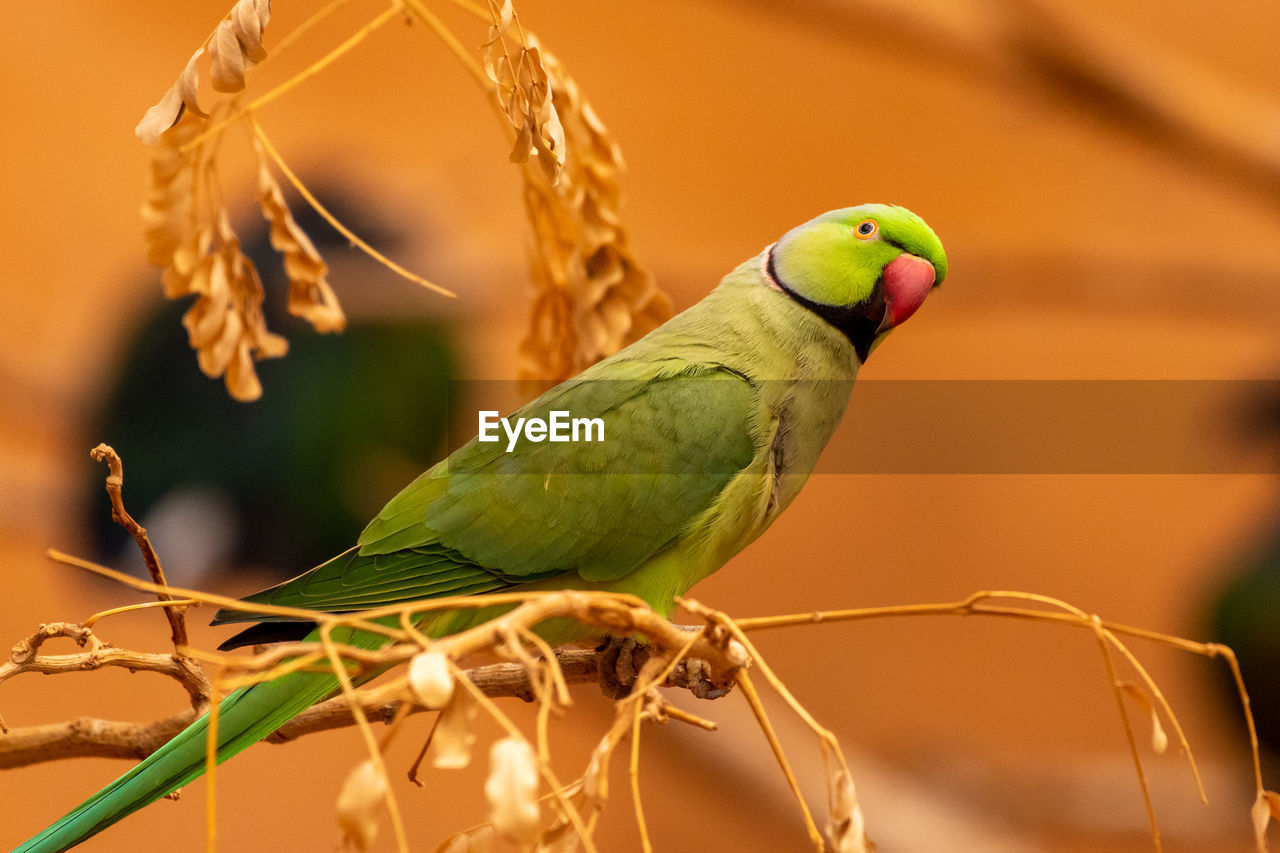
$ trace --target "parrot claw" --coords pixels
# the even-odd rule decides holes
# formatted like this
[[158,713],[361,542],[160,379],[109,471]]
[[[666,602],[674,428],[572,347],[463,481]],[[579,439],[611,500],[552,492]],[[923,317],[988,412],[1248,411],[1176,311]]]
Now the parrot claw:
[[599,668],[601,690],[604,695],[615,700],[624,698],[632,692],[644,662],[649,658],[649,650],[632,637],[609,637],[598,649],[601,653]]
[[[618,700],[631,694],[644,664],[650,658],[650,647],[639,642],[633,637],[620,638],[610,637],[596,649],[602,654],[599,665],[599,681],[602,693],[611,699]],[[729,693],[734,683],[732,672],[726,676],[716,677],[709,662],[698,658],[686,658],[674,667],[663,686],[684,688],[699,699],[712,700],[721,698]],[[694,625],[689,630],[702,630]]]
[[713,700],[721,698],[729,693],[735,683],[731,674],[726,680],[716,678],[709,663],[705,660],[698,658],[687,658],[676,666],[667,680],[666,685],[685,688],[697,698],[707,700]]

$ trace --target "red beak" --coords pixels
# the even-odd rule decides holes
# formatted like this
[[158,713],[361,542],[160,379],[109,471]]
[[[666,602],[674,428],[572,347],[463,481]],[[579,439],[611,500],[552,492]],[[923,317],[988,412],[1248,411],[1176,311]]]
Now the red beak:
[[936,274],[933,265],[921,257],[904,253],[896,258],[883,269],[882,279],[886,310],[879,331],[884,331],[902,324],[920,307],[933,285]]

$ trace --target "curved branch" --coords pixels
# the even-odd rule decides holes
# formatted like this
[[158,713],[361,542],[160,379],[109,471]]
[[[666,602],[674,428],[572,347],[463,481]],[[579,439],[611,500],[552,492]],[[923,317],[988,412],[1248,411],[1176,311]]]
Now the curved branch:
[[[31,635],[15,644],[10,653],[9,660],[0,665],[0,683],[24,672],[33,672],[47,675],[95,670],[107,667],[124,667],[132,672],[147,671],[156,672],[174,679],[186,690],[194,709],[201,710],[207,706],[211,688],[203,671],[193,659],[184,655],[145,653],[121,649],[99,639],[90,628],[84,625],[62,622],[44,623]],[[46,641],[58,637],[71,639],[87,651],[75,654],[53,655],[40,655],[39,650]],[[0,719],[0,732],[8,732]]]
[[[10,730],[0,736],[0,770],[69,758],[98,757],[140,760],[156,750],[195,719],[195,711],[187,711],[148,723],[83,718]],[[607,678],[611,687],[629,677],[633,684],[636,674],[629,659],[622,662],[611,646],[601,650],[559,650],[555,656],[566,683],[598,683]],[[310,707],[265,739],[271,743],[285,743],[306,735],[356,725],[350,702],[342,695]],[[494,698],[512,697],[534,702],[536,690],[527,668],[520,663],[501,663],[468,669],[467,676],[487,696]],[[386,684],[356,693],[367,720],[389,723],[398,715],[432,710],[420,704],[406,701],[406,681],[403,677]],[[701,698],[718,698],[728,687],[710,679],[711,668],[705,661],[685,660],[668,678],[665,686],[685,688]],[[119,665],[159,672],[180,680],[175,668],[162,666],[161,660],[172,661],[168,656],[139,654],[111,648]],[[66,655],[65,666],[25,670],[51,673],[83,670],[72,661],[82,655]],[[155,667],[133,666],[144,659],[155,659]],[[702,721],[671,715],[675,719],[702,725]],[[643,656],[645,647],[633,647],[633,653]]]
[[[148,537],[146,529],[133,518],[124,507],[122,494],[123,486],[122,460],[115,450],[105,443],[100,443],[90,452],[93,460],[106,462],[110,471],[105,483],[112,507],[112,518],[133,537],[143,557],[151,577],[156,584],[164,588],[167,584],[158,555]],[[172,641],[176,651],[189,643],[183,610],[177,607],[165,607],[165,615],[170,625]],[[173,597],[165,591],[156,594],[160,601],[172,601]]]

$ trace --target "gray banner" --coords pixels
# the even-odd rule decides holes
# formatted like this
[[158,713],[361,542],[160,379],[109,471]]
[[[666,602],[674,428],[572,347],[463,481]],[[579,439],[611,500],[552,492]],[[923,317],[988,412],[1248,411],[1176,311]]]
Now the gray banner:
[[[854,387],[847,412],[813,473],[833,474],[1280,474],[1280,381],[1242,380],[887,381],[859,380]],[[636,462],[625,446],[642,430],[658,429],[656,422],[636,421],[637,408],[624,415],[625,402],[644,392],[644,382],[591,382],[527,414],[548,422],[545,429],[532,424],[500,423],[532,395],[520,382],[488,380],[453,382],[450,391],[450,450],[458,448],[477,435],[484,411],[492,447],[522,455],[539,446],[537,470],[522,468],[520,473],[565,473],[579,468],[572,454],[586,451],[605,474],[688,473],[687,454],[675,454],[686,462]],[[690,428],[679,433],[689,441],[718,441],[719,418],[713,405],[700,412],[698,401],[716,396],[709,380],[687,379],[677,398],[687,402],[675,416]],[[818,394],[813,386],[769,382],[768,397]],[[697,428],[699,417],[709,418],[704,431]]]

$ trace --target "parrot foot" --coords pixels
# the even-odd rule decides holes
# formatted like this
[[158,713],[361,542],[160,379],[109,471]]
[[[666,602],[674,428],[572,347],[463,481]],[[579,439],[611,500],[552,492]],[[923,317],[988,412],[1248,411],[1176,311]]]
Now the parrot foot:
[[718,699],[728,694],[735,683],[732,674],[725,678],[716,678],[708,661],[698,658],[688,658],[676,665],[666,682],[667,686],[681,687],[690,691],[696,698],[708,700]]
[[[602,693],[613,700],[622,699],[631,694],[641,671],[651,652],[649,646],[641,643],[633,637],[610,637],[595,650],[601,653],[599,664],[599,681]],[[684,688],[700,699],[713,700],[726,696],[734,684],[733,673],[716,677],[710,664],[700,658],[687,658],[675,666],[663,686]]]
[[616,700],[624,698],[632,692],[642,667],[649,656],[649,648],[641,644],[633,637],[608,637],[596,650],[601,653],[599,665],[599,681],[602,693],[609,698]]

